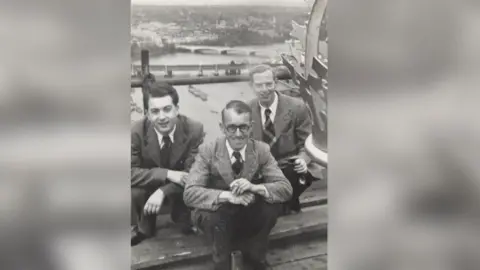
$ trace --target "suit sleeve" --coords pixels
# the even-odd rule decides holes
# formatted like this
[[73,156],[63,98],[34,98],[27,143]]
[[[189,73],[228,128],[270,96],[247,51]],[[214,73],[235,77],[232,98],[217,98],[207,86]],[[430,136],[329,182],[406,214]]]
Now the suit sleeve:
[[205,135],[203,124],[200,124],[199,129],[192,141],[191,146],[188,151],[187,156],[185,160],[185,171],[189,172],[192,166],[195,161],[195,158],[199,152],[199,146],[203,144]]
[[305,149],[305,142],[307,138],[312,132],[312,120],[310,114],[306,105],[302,104],[298,106],[298,113],[295,122],[295,127],[296,145],[299,150],[299,157],[305,160],[308,165],[311,161],[311,158],[307,153]]
[[259,151],[259,158],[261,162],[261,172],[263,176],[264,181],[264,185],[267,190],[268,196],[264,199],[270,203],[280,203],[285,202],[291,199],[293,192],[292,186],[283,173],[279,167],[276,160],[272,155],[267,146],[264,151]]
[[139,133],[132,131],[131,138],[131,187],[150,188],[158,188],[165,185],[167,182],[167,170],[162,168],[157,168],[147,169],[141,167],[142,162],[142,158],[141,149],[142,139]]
[[190,170],[183,195],[184,202],[188,206],[193,208],[216,211],[219,206],[217,200],[222,190],[218,190],[207,188],[208,180],[210,176],[210,163],[213,157],[212,144],[204,145],[199,148],[199,152]]

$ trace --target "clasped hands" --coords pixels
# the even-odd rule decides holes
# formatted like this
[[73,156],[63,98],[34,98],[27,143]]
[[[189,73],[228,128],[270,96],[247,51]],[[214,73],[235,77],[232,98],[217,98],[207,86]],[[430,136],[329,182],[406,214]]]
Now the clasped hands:
[[226,200],[230,203],[240,205],[247,206],[255,201],[255,194],[260,193],[258,192],[264,188],[260,186],[252,184],[251,182],[244,178],[240,178],[233,181],[230,185],[230,191],[226,192],[225,197],[226,195]]
[[[148,199],[144,207],[144,213],[148,215],[154,215],[159,213],[162,205],[165,198],[165,194],[164,193],[161,189],[157,189]],[[185,185],[185,181],[188,174],[187,172],[169,170],[167,174],[167,179],[172,182],[177,184],[183,186]]]

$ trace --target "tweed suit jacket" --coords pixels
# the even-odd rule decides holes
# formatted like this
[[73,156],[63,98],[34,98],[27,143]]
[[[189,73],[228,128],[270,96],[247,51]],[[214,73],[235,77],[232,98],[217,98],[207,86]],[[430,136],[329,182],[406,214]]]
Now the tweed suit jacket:
[[[226,137],[221,137],[213,142],[202,145],[189,174],[183,195],[185,204],[190,207],[199,209],[215,211],[222,205],[218,203],[218,197],[222,191],[226,191],[230,189],[229,185],[235,180],[230,157],[226,145]],[[253,139],[249,139],[246,149],[243,169],[237,178],[244,178],[255,184],[262,184],[266,187],[269,196],[264,201],[271,203],[279,203],[287,201],[292,197],[292,187],[281,171],[271,153],[267,144]]]

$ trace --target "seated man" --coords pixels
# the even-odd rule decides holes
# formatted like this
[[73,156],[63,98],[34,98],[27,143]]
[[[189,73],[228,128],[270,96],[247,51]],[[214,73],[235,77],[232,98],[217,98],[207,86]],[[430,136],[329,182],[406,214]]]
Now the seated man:
[[293,188],[293,195],[291,200],[285,204],[284,213],[297,212],[301,212],[301,206],[299,200],[300,195],[310,186],[313,180],[322,178],[322,169],[320,165],[312,162],[304,147],[305,141],[312,131],[312,120],[309,113],[308,108],[302,100],[282,94],[276,91],[276,78],[273,69],[267,65],[258,65],[250,71],[250,79],[249,84],[256,96],[249,104],[252,110],[253,124],[252,130],[253,138],[257,140],[261,140],[270,145],[270,149],[272,154],[277,161],[284,174],[290,182]]
[[168,84],[155,83],[149,87],[144,97],[144,106],[147,116],[133,125],[131,136],[131,193],[132,197],[131,216],[132,234],[131,245],[135,245],[155,233],[156,216],[159,212],[165,199],[171,206],[171,217],[174,222],[179,223],[183,232],[187,233],[191,229],[190,212],[183,202],[182,195],[184,182],[183,181],[197,154],[199,145],[203,142],[204,133],[202,124],[178,113],[178,105],[179,99],[177,91]]
[[187,178],[184,194],[184,200],[186,205],[195,209],[192,215],[195,224],[213,243],[213,261],[217,270],[230,269],[230,255],[236,243],[238,247],[244,255],[245,262],[249,263],[256,269],[265,269],[265,262],[269,233],[274,226],[281,209],[281,203],[289,200],[292,195],[292,187],[279,168],[269,149],[268,144],[250,139],[252,120],[252,113],[250,107],[242,101],[230,101],[222,111],[222,122],[220,126],[225,136],[219,138],[214,142],[201,146],[198,154]]

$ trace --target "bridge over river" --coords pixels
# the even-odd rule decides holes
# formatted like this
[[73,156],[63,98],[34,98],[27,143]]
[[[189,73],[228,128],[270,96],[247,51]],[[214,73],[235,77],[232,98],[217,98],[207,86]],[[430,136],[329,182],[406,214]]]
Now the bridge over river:
[[181,52],[189,52],[199,54],[209,54],[230,55],[253,56],[269,58],[271,55],[271,51],[254,49],[250,49],[242,47],[218,47],[194,46],[180,45],[176,47],[176,51]]

